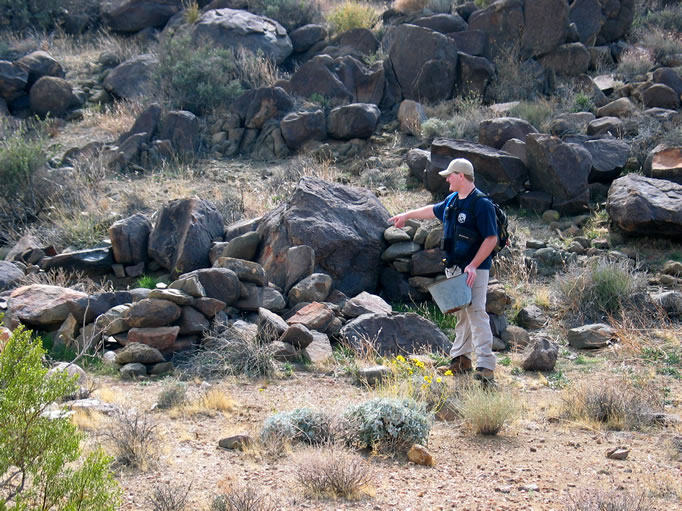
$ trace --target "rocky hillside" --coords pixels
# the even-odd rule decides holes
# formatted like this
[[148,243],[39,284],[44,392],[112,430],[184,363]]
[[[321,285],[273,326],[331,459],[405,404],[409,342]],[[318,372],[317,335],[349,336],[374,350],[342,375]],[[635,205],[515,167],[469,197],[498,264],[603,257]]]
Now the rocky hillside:
[[[21,325],[40,334],[49,362],[65,359],[108,374],[82,374],[80,398],[92,393],[89,377],[129,398],[67,401],[75,420],[93,406],[101,423],[82,428],[135,431],[130,417],[154,417],[179,438],[167,439],[165,460],[187,458],[193,486],[174,485],[198,509],[220,509],[220,495],[238,498],[238,486],[199,472],[205,456],[240,483],[271,477],[268,469],[282,470],[282,480],[271,481],[277,509],[319,508],[311,496],[328,490],[288,492],[287,485],[306,484],[318,476],[289,459],[278,464],[272,444],[338,440],[349,463],[374,474],[358,492],[334,497],[361,498],[360,509],[394,508],[397,493],[435,507],[498,509],[598,509],[597,500],[642,498],[653,509],[678,507],[682,495],[662,483],[679,472],[682,376],[682,7],[663,0],[509,0],[467,2],[398,0],[392,5],[263,0],[163,1],[129,0],[43,0],[20,5],[0,0],[0,314],[0,349]],[[440,223],[411,221],[401,230],[388,225],[390,215],[443,198],[448,186],[438,172],[459,156],[474,163],[477,186],[502,205],[510,218],[511,242],[495,260],[486,304],[496,344],[501,401],[524,405],[514,412],[496,404],[509,445],[477,444],[470,431],[479,432],[466,405],[478,388],[440,372],[454,334],[453,318],[437,312],[427,288],[443,278]],[[403,417],[413,436],[362,442],[345,421],[369,412]],[[113,455],[136,470],[116,476],[126,495],[123,509],[164,509],[140,462],[124,462],[113,447]],[[553,473],[541,472],[536,482],[514,475],[527,460],[519,442],[541,450]],[[629,465],[608,465],[594,471],[605,494],[591,492],[585,473],[603,461],[602,441],[610,445],[608,460],[632,457]],[[467,447],[469,479],[447,461],[458,448],[452,434]],[[238,397],[240,404],[207,405],[211,385]],[[394,458],[398,464],[358,457],[347,446],[370,448]],[[410,397],[408,412],[371,398]],[[460,476],[458,499],[436,482]],[[413,485],[414,463],[433,469]],[[209,416],[206,432],[196,432],[195,415]],[[568,447],[584,453],[561,469]],[[486,480],[477,467],[484,466],[507,482]],[[210,452],[229,447],[230,465]],[[165,407],[166,393],[183,397]],[[179,466],[164,475],[182,479]],[[322,499],[319,509],[337,506]],[[651,454],[645,446],[666,446]]]

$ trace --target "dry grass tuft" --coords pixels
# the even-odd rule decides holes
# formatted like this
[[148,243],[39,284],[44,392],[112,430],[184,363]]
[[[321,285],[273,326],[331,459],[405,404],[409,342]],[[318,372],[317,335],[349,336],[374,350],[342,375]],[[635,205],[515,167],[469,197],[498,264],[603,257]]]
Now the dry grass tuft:
[[636,386],[624,379],[610,379],[596,382],[577,384],[565,390],[562,399],[562,415],[567,418],[598,427],[605,427],[611,430],[641,430],[656,423],[656,414],[662,411],[662,399],[658,390],[653,388],[649,385],[640,385]]
[[40,284],[69,288],[89,294],[108,292],[114,291],[113,283],[104,277],[99,282],[95,282],[81,271],[77,270],[67,270],[63,268],[55,268],[32,274],[27,274],[22,281],[23,285]]
[[159,458],[159,447],[158,426],[149,415],[134,413],[129,414],[122,412],[115,416],[114,420],[110,426],[102,435],[110,442],[115,452],[115,461],[118,465],[145,471],[152,467]]
[[106,419],[104,415],[98,412],[81,409],[76,409],[70,418],[72,424],[82,431],[98,431]]
[[394,4],[394,8],[399,11],[404,12],[415,12],[422,11],[426,7],[430,0],[395,0]]
[[93,392],[94,396],[98,399],[104,402],[109,403],[114,403],[121,404],[123,401],[123,396],[115,390],[108,387],[100,387]]
[[492,389],[487,389],[476,383],[471,383],[463,392],[457,408],[464,422],[475,434],[486,435],[497,435],[505,426],[509,426],[518,416],[521,410],[517,398],[507,391],[499,391]]
[[197,415],[212,416],[217,412],[228,412],[234,409],[236,405],[235,401],[221,390],[217,388],[211,388],[195,400],[175,408],[171,410],[170,417],[185,416],[193,416]]
[[298,455],[296,480],[304,490],[305,495],[310,498],[321,499],[336,499],[340,498],[353,501],[373,496],[374,492],[373,484],[374,474],[370,465],[362,456],[340,448],[330,447],[329,448],[305,450]]
[[645,494],[634,494],[627,491],[609,491],[590,489],[580,491],[570,496],[566,507],[566,511],[652,511],[656,508],[647,498]]
[[85,109],[83,119],[80,124],[81,127],[88,128],[95,128],[99,131],[104,132],[114,137],[116,137],[130,129],[141,112],[145,109],[146,105],[142,101],[136,100],[121,100],[111,104],[98,107],[93,107]]

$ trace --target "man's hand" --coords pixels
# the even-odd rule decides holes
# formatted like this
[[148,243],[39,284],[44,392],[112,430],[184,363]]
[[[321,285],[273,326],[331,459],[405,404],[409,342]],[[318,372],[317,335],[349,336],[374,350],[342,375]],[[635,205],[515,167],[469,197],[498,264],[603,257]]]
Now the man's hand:
[[467,274],[466,282],[469,287],[472,288],[476,279],[477,275],[477,267],[472,265],[473,264],[468,264],[465,268],[463,273]]
[[390,218],[389,219],[388,221],[393,223],[395,227],[400,228],[401,228],[405,225],[406,221],[408,218],[407,213],[402,213]]

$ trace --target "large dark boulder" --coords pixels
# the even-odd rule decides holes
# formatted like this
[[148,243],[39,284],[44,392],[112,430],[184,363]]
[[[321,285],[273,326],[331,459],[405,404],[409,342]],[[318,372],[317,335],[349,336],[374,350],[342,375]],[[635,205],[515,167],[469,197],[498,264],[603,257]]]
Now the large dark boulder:
[[558,46],[549,53],[539,58],[539,62],[546,68],[551,70],[558,74],[573,76],[581,75],[587,71],[591,60],[590,53],[583,44],[578,42],[565,44]]
[[124,291],[100,293],[71,300],[67,303],[69,311],[80,325],[90,323],[102,314],[117,306],[134,302],[133,296],[130,292]]
[[229,9],[225,8],[206,11],[195,24],[192,29],[192,41],[197,42],[203,41],[213,46],[237,50],[240,46],[250,50],[255,54],[260,50],[264,56],[272,60],[277,64],[281,64],[292,52],[292,44],[284,27],[274,20],[253,14],[245,10]]
[[402,97],[396,99],[411,99],[417,101],[436,101],[451,98],[456,81],[458,51],[455,41],[451,38],[429,29],[412,25],[406,24],[390,28],[386,34],[382,43],[388,55],[387,64],[391,69],[401,93]]
[[24,66],[6,61],[0,60],[0,97],[6,101],[10,102],[22,96],[27,86],[29,75],[28,71]]
[[485,9],[478,10],[471,15],[468,20],[469,26],[469,30],[480,30],[486,32],[489,36],[489,41],[491,54],[494,58],[501,51],[520,43],[520,39],[524,28],[524,14],[523,10],[524,4],[523,0],[498,0]]
[[148,241],[150,233],[152,229],[152,225],[149,219],[140,212],[130,217],[115,222],[108,230],[115,261],[120,264],[131,265],[147,260],[148,256]]
[[553,208],[565,214],[573,214],[586,211],[589,199],[588,178],[592,165],[591,155],[585,148],[575,144],[564,143],[559,138],[542,134],[528,134],[527,139],[528,172],[532,189],[550,194],[553,198]]
[[344,32],[328,42],[322,41],[316,44],[300,57],[303,62],[315,56],[322,55],[327,55],[334,59],[340,57],[347,56],[351,56],[357,59],[361,59],[376,52],[379,46],[379,42],[373,33],[369,30],[365,28],[356,28]]
[[283,88],[277,87],[263,87],[265,88],[252,89],[244,93],[233,102],[230,109],[240,117],[245,128],[262,128],[266,121],[273,119],[280,119],[290,111],[294,105],[293,99],[289,96]]
[[110,71],[104,81],[103,86],[105,90],[117,98],[126,99],[131,99],[150,95],[152,91],[152,74],[154,69],[158,64],[158,58],[149,54],[144,54],[125,61]]
[[301,180],[288,203],[268,213],[260,223],[258,231],[263,241],[257,260],[265,269],[271,282],[282,288],[286,286],[286,268],[285,261],[288,248],[297,245],[306,245],[314,248],[316,271],[327,273],[334,279],[334,287],[352,297],[364,290],[372,292],[376,289],[381,263],[381,254],[384,248],[383,233],[388,224],[389,214],[374,195],[367,190],[331,183],[312,177],[306,177]]
[[610,138],[585,141],[583,145],[590,153],[592,157],[592,168],[588,177],[588,182],[604,182],[609,183],[618,177],[627,163],[630,151],[629,145],[620,139]]
[[326,123],[326,118],[322,110],[316,110],[311,112],[301,112],[291,113],[284,117],[280,124],[281,133],[288,147],[293,150],[297,149],[309,140],[324,140],[327,134]]
[[149,238],[148,252],[150,257],[156,261],[163,267],[170,270],[174,276],[194,270],[210,266],[209,255],[212,241],[224,233],[223,218],[212,203],[197,199],[178,199],[171,202],[159,210],[156,224]]
[[346,324],[341,331],[341,337],[347,344],[362,353],[370,346],[377,350],[380,355],[414,353],[427,349],[437,352],[448,352],[451,343],[445,334],[432,322],[414,313],[391,315],[371,313],[362,315]]
[[524,27],[521,39],[521,54],[526,57],[536,57],[550,52],[565,41],[569,24],[569,8],[567,0],[526,0],[524,6]]
[[352,56],[343,56],[334,60],[334,69],[336,74],[345,87],[352,95],[354,103],[370,103],[378,106],[383,97],[385,85],[384,67],[379,63],[371,68],[369,68]]
[[189,279],[195,277],[199,280],[208,298],[216,299],[228,305],[234,304],[240,297],[240,283],[238,277],[232,270],[225,268],[206,268],[190,272],[181,276],[179,280]]
[[119,136],[119,143],[123,142],[131,136],[144,133],[146,142],[152,139],[153,136],[157,134],[162,113],[162,107],[157,103],[153,103],[140,113],[136,119],[130,131],[124,133]]
[[289,81],[281,83],[281,86],[295,96],[309,97],[316,94],[329,99],[337,99],[343,102],[349,102],[353,100],[353,95],[345,86],[336,74],[333,64],[333,59],[327,55],[319,55],[304,63],[300,68],[298,68],[294,73]]
[[100,10],[103,21],[110,29],[120,32],[134,33],[148,27],[162,28],[172,16],[178,13],[183,7],[183,0],[103,0],[100,4]]
[[508,140],[514,138],[525,142],[526,136],[530,133],[537,133],[537,130],[527,121],[522,119],[510,117],[502,117],[498,118],[494,118],[482,121],[479,125],[479,133],[478,140],[479,144],[487,145],[496,149],[501,149]]
[[25,67],[28,71],[28,81],[27,85],[29,88],[37,81],[44,76],[50,76],[60,78],[65,78],[65,73],[60,63],[55,60],[51,55],[44,51],[35,51],[19,59],[17,63]]
[[434,15],[418,18],[412,23],[415,25],[420,26],[445,34],[466,31],[468,26],[465,20],[459,14],[450,14],[442,13]]
[[629,174],[615,180],[609,189],[606,210],[611,220],[616,227],[628,234],[648,236],[663,236],[682,240],[682,185],[667,180],[650,178],[633,174]]
[[292,31],[289,35],[291,40],[294,53],[302,53],[308,50],[320,41],[324,40],[327,36],[327,31],[324,26],[315,24],[309,24],[300,27]]
[[458,79],[456,89],[459,96],[471,96],[484,97],[488,86],[493,79],[495,72],[495,67],[490,61],[483,57],[469,55],[465,53],[459,52],[457,73]]
[[606,16],[606,20],[597,38],[597,45],[601,45],[618,40],[627,34],[631,27],[634,18],[635,0],[610,0],[604,4],[604,13]]
[[331,110],[327,119],[327,131],[329,136],[337,139],[348,140],[356,138],[369,138],[373,133],[376,127],[381,113],[377,106],[371,104],[355,103],[353,104],[337,107]]
[[588,46],[594,46],[599,32],[606,21],[606,17],[603,12],[600,0],[575,0],[570,7],[569,19],[571,23],[575,23],[580,42]]
[[431,146],[431,159],[427,166],[425,177],[425,184],[427,189],[436,195],[443,196],[447,193],[448,185],[438,172],[446,168],[450,161],[456,158],[465,158],[471,161],[475,170],[476,186],[497,201],[501,203],[509,201],[516,197],[521,190],[528,176],[527,170],[522,160],[508,153],[483,145],[461,140],[442,138],[435,138]]
[[162,119],[159,129],[159,138],[170,141],[174,151],[181,156],[186,157],[191,157],[197,148],[200,140],[199,133],[199,123],[198,119],[192,112],[186,111],[171,111]]
[[40,116],[44,116],[49,115],[59,117],[65,114],[76,99],[73,93],[71,85],[65,79],[49,76],[41,77],[31,88],[29,98],[31,111]]

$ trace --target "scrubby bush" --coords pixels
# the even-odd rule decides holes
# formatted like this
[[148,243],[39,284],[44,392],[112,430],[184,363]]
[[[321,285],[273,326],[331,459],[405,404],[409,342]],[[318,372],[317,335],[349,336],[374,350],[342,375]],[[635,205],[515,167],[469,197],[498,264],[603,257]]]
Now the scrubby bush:
[[371,493],[374,477],[371,467],[364,458],[357,454],[336,448],[330,448],[319,450],[309,450],[302,453],[298,462],[296,477],[299,485],[303,487],[305,494],[313,498],[321,498],[355,500],[361,499]]
[[162,390],[157,400],[157,408],[162,409],[167,409],[179,406],[185,402],[187,390],[185,384],[178,383]]
[[519,408],[517,400],[507,392],[499,391],[492,389],[487,389],[478,385],[471,385],[462,394],[457,408],[463,420],[476,434],[487,435],[495,435],[501,431],[505,425],[509,425],[519,413]]
[[41,125],[34,129],[30,129],[27,125],[15,130],[5,139],[0,141],[0,188],[2,192],[0,196],[0,214],[4,223],[12,224],[21,223],[34,219],[40,213],[50,197],[50,190],[45,179],[45,167],[48,157],[44,149],[45,145],[45,139]]
[[345,411],[344,416],[346,431],[345,436],[349,445],[361,449],[366,448],[389,453],[401,452],[416,443],[427,445],[432,422],[432,418],[427,412],[424,405],[408,399],[375,398],[355,406],[351,406]]
[[105,431],[105,436],[112,445],[116,453],[115,461],[121,466],[142,470],[146,470],[154,464],[158,457],[158,426],[148,414],[142,414],[121,412],[115,416],[112,425]]
[[660,29],[674,33],[678,33],[682,32],[682,5],[676,4],[678,5],[669,5],[662,9],[651,10],[641,18],[640,23],[648,27],[656,27]]
[[231,328],[220,327],[211,332],[206,333],[204,342],[198,350],[177,357],[174,362],[179,370],[188,378],[221,378],[231,375],[244,375],[250,377],[268,377],[273,375],[276,371],[273,351],[267,336],[252,336]]
[[304,25],[320,22],[322,18],[321,9],[318,0],[250,0],[250,10],[275,20],[281,24],[290,32],[295,29]]
[[608,491],[591,489],[574,493],[569,496],[567,504],[565,508],[566,511],[652,511],[656,508],[649,500],[644,493],[638,494],[634,494],[628,491]]
[[376,11],[372,6],[348,0],[346,2],[332,10],[332,12],[327,16],[327,20],[331,25],[334,33],[342,33],[354,29],[360,28],[371,29],[377,24],[379,17]]
[[649,53],[644,51],[640,48],[624,52],[620,59],[617,67],[616,74],[623,80],[628,82],[647,73],[654,65],[654,63]]
[[394,5],[395,9],[402,12],[417,12],[423,10],[429,2],[429,0],[395,0]]
[[496,76],[488,88],[487,93],[495,102],[504,102],[520,100],[532,100],[539,96],[541,84],[535,79],[532,61],[526,61],[522,59],[519,46],[515,45],[501,50],[493,60],[497,71]]
[[182,485],[178,486],[177,482],[166,482],[166,483],[156,486],[146,499],[148,507],[152,511],[185,511],[191,486],[191,484],[186,487]]
[[569,321],[576,318],[579,322],[586,321],[600,321],[613,317],[618,319],[624,311],[636,311],[643,312],[646,283],[645,277],[638,272],[629,260],[611,260],[607,258],[598,258],[583,266],[577,265],[572,265],[565,274],[557,275],[554,284],[555,289],[569,316]]
[[655,62],[665,64],[668,57],[674,57],[682,52],[682,41],[674,34],[663,30],[653,29],[643,33],[640,44],[649,50],[653,56]]
[[226,107],[245,90],[273,85],[278,78],[276,65],[259,52],[255,54],[247,49],[225,49],[203,42],[194,42],[188,34],[165,38],[159,47],[159,63],[155,72],[155,77],[161,96],[171,107],[186,109],[199,114],[221,107]]
[[251,485],[234,487],[229,493],[215,497],[211,504],[210,511],[274,511],[278,509],[277,505],[273,503],[269,496],[261,492],[255,487]]
[[54,26],[55,21],[62,11],[59,0],[0,0],[0,25],[8,26],[11,30],[20,31],[30,28],[48,29]]
[[576,385],[566,390],[563,396],[562,412],[565,416],[575,420],[581,420],[601,424],[612,430],[638,430],[651,425],[656,421],[656,414],[662,411],[663,407],[662,395],[655,389],[638,387],[627,381],[619,380],[606,380],[587,384]]
[[474,141],[478,139],[479,126],[482,121],[496,116],[489,108],[483,105],[481,97],[477,95],[473,95],[465,97],[459,97],[450,101],[442,102],[437,105],[429,106],[425,109],[429,119],[422,124],[422,139],[431,140],[436,137],[444,137],[464,139]]
[[309,408],[299,408],[288,412],[280,412],[265,420],[261,433],[261,440],[267,444],[298,443],[313,445],[320,445],[330,442],[334,436],[333,420],[331,416],[322,411]]
[[49,406],[77,390],[76,378],[61,370],[48,378],[42,359],[45,353],[39,340],[31,339],[31,333],[20,328],[15,330],[0,354],[0,480],[4,482],[0,496],[0,508],[17,510],[86,509],[96,511],[118,509],[119,489],[109,469],[110,459],[98,450],[82,459],[80,455],[80,443],[83,437],[67,417],[49,418],[43,414]]

